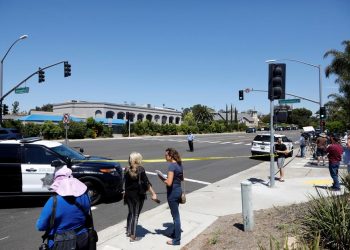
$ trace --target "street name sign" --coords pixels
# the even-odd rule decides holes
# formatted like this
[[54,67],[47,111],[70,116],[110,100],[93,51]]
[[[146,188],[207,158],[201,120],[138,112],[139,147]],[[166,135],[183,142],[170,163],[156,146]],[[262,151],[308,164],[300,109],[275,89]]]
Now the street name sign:
[[29,87],[24,87],[20,88],[16,88],[15,91],[16,94],[22,94],[30,92],[29,91]]
[[300,103],[300,99],[281,99],[277,101],[280,103],[278,104],[282,104],[295,103]]

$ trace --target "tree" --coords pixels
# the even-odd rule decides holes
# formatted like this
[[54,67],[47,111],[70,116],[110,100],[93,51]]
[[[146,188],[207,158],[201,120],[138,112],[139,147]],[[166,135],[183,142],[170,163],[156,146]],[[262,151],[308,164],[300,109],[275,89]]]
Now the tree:
[[333,101],[328,103],[324,106],[328,106],[330,110],[336,113],[340,112],[337,116],[345,123],[348,128],[350,128],[350,66],[350,40],[346,40],[341,43],[345,46],[344,52],[332,49],[328,51],[324,54],[324,58],[332,55],[333,58],[330,64],[326,67],[325,72],[327,78],[331,75],[336,75],[335,83],[339,85],[339,94],[332,94],[327,97],[333,99]]
[[35,109],[36,111],[40,111],[51,112],[53,111],[53,105],[51,104],[46,104],[41,107],[36,106]]
[[16,101],[12,104],[12,114],[18,114],[19,112],[19,103],[20,102]]
[[194,105],[191,109],[194,117],[196,121],[196,122],[207,123],[211,122],[213,119],[213,114],[214,110],[205,106],[198,104],[196,105]]
[[291,111],[290,115],[291,121],[292,123],[297,125],[300,127],[306,126],[310,125],[310,119],[312,115],[312,111],[309,110],[304,108],[298,108],[300,109],[295,109]]

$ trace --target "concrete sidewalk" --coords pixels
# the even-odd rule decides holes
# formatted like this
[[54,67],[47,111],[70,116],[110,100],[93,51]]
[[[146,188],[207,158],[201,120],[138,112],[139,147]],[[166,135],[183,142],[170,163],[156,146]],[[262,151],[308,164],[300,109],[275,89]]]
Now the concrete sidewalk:
[[[242,213],[241,190],[241,182],[249,179],[252,183],[252,204],[254,210],[269,208],[276,206],[303,202],[308,200],[308,195],[316,195],[316,190],[314,186],[330,186],[332,183],[327,166],[319,167],[311,164],[312,159],[296,158],[287,158],[286,162],[288,164],[285,168],[285,175],[286,181],[282,183],[276,180],[274,188],[268,187],[270,162],[266,161],[259,164],[245,171],[239,173],[195,191],[187,195],[187,203],[180,206],[180,213],[183,233],[180,246],[170,246],[166,245],[166,241],[170,239],[163,235],[171,231],[172,222],[172,218],[167,204],[163,204],[156,208],[142,213],[139,219],[138,236],[141,240],[131,243],[125,234],[126,220],[120,223],[98,232],[99,236],[98,249],[103,250],[128,249],[179,249],[187,244],[214,222],[220,216],[239,213]],[[323,189],[318,189],[322,192],[327,192]]]

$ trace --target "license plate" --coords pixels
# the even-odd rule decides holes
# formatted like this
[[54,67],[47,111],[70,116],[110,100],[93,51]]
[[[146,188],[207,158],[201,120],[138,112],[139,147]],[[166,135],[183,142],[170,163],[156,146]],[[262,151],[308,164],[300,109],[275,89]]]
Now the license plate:
[[259,147],[263,150],[265,149],[265,146],[263,146]]

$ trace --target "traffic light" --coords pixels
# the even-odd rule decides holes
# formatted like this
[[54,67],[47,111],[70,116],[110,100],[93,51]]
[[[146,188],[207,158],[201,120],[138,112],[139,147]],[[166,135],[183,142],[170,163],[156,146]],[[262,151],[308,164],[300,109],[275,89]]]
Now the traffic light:
[[244,98],[244,94],[243,90],[239,90],[239,100],[243,100]]
[[268,99],[272,101],[274,100],[281,99],[285,99],[285,86],[286,68],[286,64],[269,64],[269,68],[268,95]]
[[45,72],[39,68],[38,77],[38,82],[40,83],[45,81]]
[[3,105],[3,114],[5,115],[9,114],[9,112],[8,105],[4,104]]
[[64,77],[72,76],[71,75],[71,66],[68,62],[64,62]]
[[326,111],[325,107],[320,107],[320,117],[321,119],[325,119],[326,117]]

